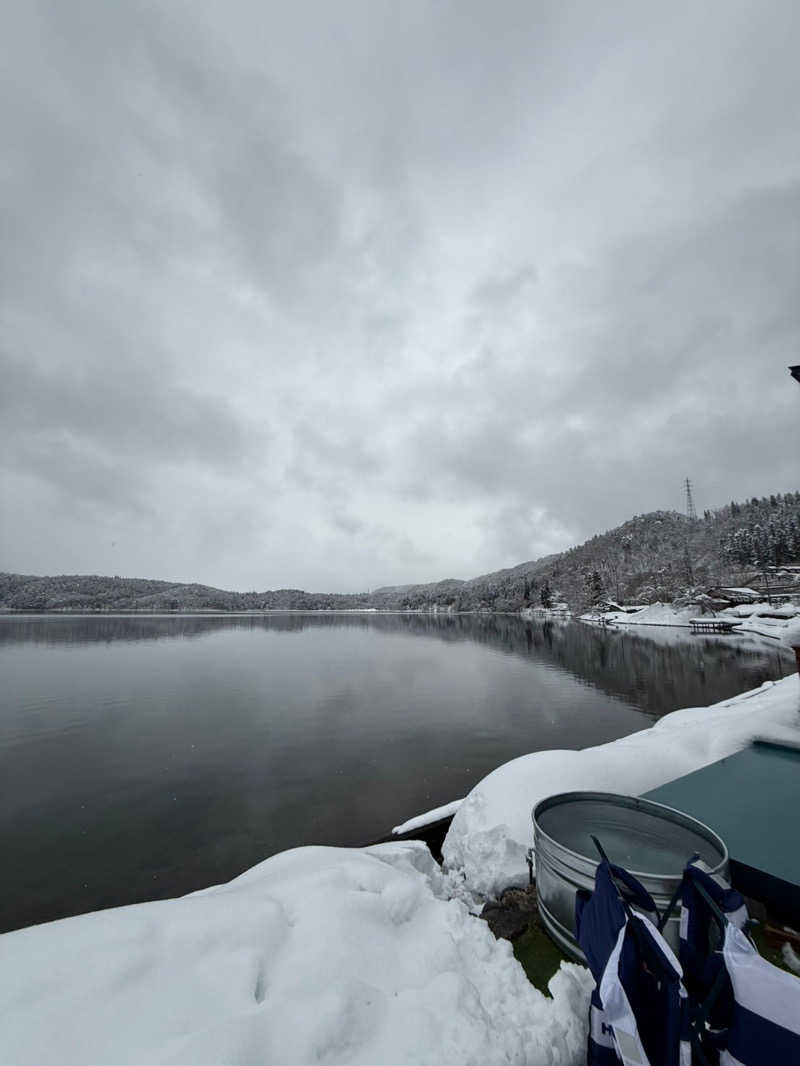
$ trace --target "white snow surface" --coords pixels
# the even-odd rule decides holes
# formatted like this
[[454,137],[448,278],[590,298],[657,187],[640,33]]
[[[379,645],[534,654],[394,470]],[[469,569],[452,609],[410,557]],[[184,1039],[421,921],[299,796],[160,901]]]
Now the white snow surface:
[[557,793],[574,790],[592,790],[639,795],[744,748],[755,737],[796,742],[800,739],[800,680],[796,673],[779,682],[767,682],[760,688],[709,707],[680,709],[662,718],[651,727],[607,744],[580,750],[543,751],[519,757],[493,771],[473,788],[457,811],[443,845],[444,864],[451,877],[463,877],[470,891],[480,897],[493,897],[509,886],[527,884],[526,850],[533,845],[532,809],[540,800]]
[[748,632],[780,640],[791,644],[795,633],[800,633],[800,607],[790,603],[774,606],[764,601],[753,604],[743,605],[721,611],[719,617],[729,617],[737,620],[736,631],[740,633]]
[[658,602],[632,611],[614,611],[604,612],[600,615],[591,612],[581,616],[579,620],[595,624],[601,620],[620,626],[638,625],[688,627],[692,616],[692,610],[688,608],[674,608],[670,605]]
[[440,898],[445,881],[424,845],[413,842],[382,845],[367,849],[301,848],[274,856],[228,884],[178,899],[129,906],[37,926],[0,936],[0,1061],[6,1066],[258,1066],[264,1064],[373,1066],[380,1064],[579,1066],[584,1060],[590,976],[586,969],[565,963],[551,981],[552,1000],[530,986],[506,941],[496,941],[485,923],[469,914],[462,902]]
[[[763,601],[738,605],[721,610],[715,615],[704,616],[707,621],[715,617],[736,622],[738,631],[780,638],[786,626],[795,619],[800,618],[800,607],[793,604],[783,604],[777,607]],[[668,604],[657,603],[632,611],[607,611],[600,614],[591,612],[580,616],[580,621],[597,624],[601,622],[611,623],[618,627],[639,625],[677,627],[689,627],[692,619],[699,616],[697,606],[675,608]]]
[[392,834],[398,835],[413,831],[454,815],[464,799],[459,799],[447,804],[433,809],[409,819],[398,826],[393,827]]
[[773,605],[765,601],[759,601],[751,604],[741,604],[725,609],[719,613],[719,617],[755,618],[764,615],[777,621],[784,620],[790,620],[800,616],[800,607],[790,603]]

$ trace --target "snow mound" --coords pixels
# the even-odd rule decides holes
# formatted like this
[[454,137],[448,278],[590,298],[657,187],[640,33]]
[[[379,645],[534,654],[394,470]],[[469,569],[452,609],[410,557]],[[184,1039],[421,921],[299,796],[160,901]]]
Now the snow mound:
[[551,1000],[528,983],[507,942],[495,940],[485,923],[470,915],[462,903],[440,898],[445,881],[423,844],[383,844],[369,849],[302,848],[276,855],[230,883],[178,899],[131,906],[38,926],[0,936],[0,1024],[3,1066],[140,1066],[199,1066],[324,1063],[357,1066],[409,1063],[575,1066],[584,1061],[590,975],[580,967],[565,964],[551,982]]
[[755,603],[735,605],[720,612],[719,617],[733,617],[744,618],[759,617],[763,615],[776,620],[790,620],[800,615],[800,608],[790,603],[778,605],[772,605],[764,600]]
[[496,896],[507,886],[527,884],[526,850],[533,845],[531,810],[540,800],[554,794],[574,790],[594,790],[639,795],[746,747],[754,736],[800,741],[800,679],[794,674],[778,683],[767,682],[760,688],[712,706],[675,711],[659,720],[654,726],[607,744],[582,750],[544,751],[522,756],[496,769],[473,788],[457,811],[444,842],[443,857],[450,876],[462,875],[469,890],[480,897]]
[[638,625],[681,627],[688,627],[692,616],[692,608],[675,608],[670,605],[658,602],[653,604],[635,609],[603,611],[602,614],[590,613],[580,616],[580,621],[591,623],[602,621],[621,626]]
[[740,605],[721,612],[719,617],[729,617],[739,620],[735,630],[739,633],[747,632],[792,643],[792,634],[800,623],[800,607],[793,604],[783,604],[775,607],[763,601],[752,605]]

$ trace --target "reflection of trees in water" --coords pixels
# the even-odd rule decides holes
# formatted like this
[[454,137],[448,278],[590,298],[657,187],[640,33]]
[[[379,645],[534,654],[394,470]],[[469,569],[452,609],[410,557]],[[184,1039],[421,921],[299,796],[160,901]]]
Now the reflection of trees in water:
[[99,643],[150,641],[179,637],[189,640],[225,630],[239,630],[289,633],[322,628],[353,628],[412,637],[429,637],[445,642],[472,642],[511,655],[552,665],[610,695],[621,698],[655,717],[679,707],[717,702],[791,670],[792,658],[789,649],[751,639],[693,636],[682,630],[633,630],[604,629],[561,620],[524,621],[513,615],[481,615],[288,613],[271,615],[57,616],[0,619],[0,644],[29,643],[87,645]]
[[286,633],[325,628],[354,628],[414,636],[428,636],[445,641],[475,641],[515,653],[520,651],[520,634],[523,624],[517,616],[485,615],[384,614],[363,613],[287,613],[270,614],[146,615],[52,615],[30,617],[8,616],[0,619],[0,643],[83,644],[87,643],[150,640],[179,637],[193,638],[224,630],[274,631]]
[[609,629],[604,630],[577,624],[561,629],[555,640],[543,635],[543,645],[557,665],[609,693],[623,698],[656,717],[680,707],[702,706],[720,701],[788,672],[789,658],[780,645],[771,646],[753,641],[741,644],[737,638],[700,638],[679,632],[666,640],[663,635]]

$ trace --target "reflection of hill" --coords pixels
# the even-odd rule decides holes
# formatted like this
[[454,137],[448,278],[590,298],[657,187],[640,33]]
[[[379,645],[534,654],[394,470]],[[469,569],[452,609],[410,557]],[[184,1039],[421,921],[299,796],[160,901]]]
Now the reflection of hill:
[[542,639],[547,647],[546,657],[574,675],[612,695],[621,697],[656,717],[684,706],[705,706],[758,686],[766,680],[775,678],[790,670],[791,657],[778,647],[726,638],[698,638],[677,629],[666,638],[663,630],[638,632],[596,629],[576,623]]
[[512,615],[298,614],[279,615],[123,616],[97,615],[0,618],[0,644],[23,643],[86,645],[97,643],[130,642],[199,637],[224,630],[272,631],[286,633],[325,628],[356,628],[396,635],[428,637],[445,642],[470,641],[509,655],[551,665],[608,694],[640,707],[644,712],[657,716],[683,706],[702,706],[722,700],[791,670],[792,658],[789,650],[752,639],[721,637],[694,637],[680,629],[641,629],[637,632],[596,628],[566,621],[524,621]]

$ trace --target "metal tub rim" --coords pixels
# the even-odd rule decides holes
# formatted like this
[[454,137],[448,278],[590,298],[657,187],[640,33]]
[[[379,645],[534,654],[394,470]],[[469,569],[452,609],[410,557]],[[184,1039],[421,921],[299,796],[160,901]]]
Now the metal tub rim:
[[[574,790],[554,794],[541,800],[532,808],[531,816],[535,832],[540,835],[559,852],[578,862],[578,869],[588,862],[594,870],[600,862],[599,854],[596,859],[573,850],[550,836],[541,826],[537,817],[551,807],[563,802],[590,801],[602,801],[618,807],[639,810],[661,817],[667,812],[673,820],[693,831],[698,831],[722,853],[722,860],[713,867],[711,873],[718,873],[729,861],[728,849],[723,839],[710,827],[699,820],[677,809],[655,801],[625,794],[595,791]],[[680,873],[628,870],[638,880],[680,880]]]
[[[727,877],[729,854],[725,842],[713,829],[684,812],[648,799],[616,793],[582,790],[555,793],[538,802],[532,810],[536,863],[537,899],[540,916],[547,932],[565,954],[577,961],[585,963],[585,957],[576,939],[574,924],[575,895],[580,888],[591,890],[600,861],[599,854],[594,858],[560,842],[542,828],[539,818],[550,808],[561,805],[573,807],[582,801],[598,802],[621,812],[637,812],[692,832],[697,841],[705,841],[719,857],[710,871]],[[650,893],[659,908],[666,906],[682,876],[682,868],[665,874],[647,870],[630,870]],[[678,951],[678,916],[674,914],[664,929],[664,935],[673,950]]]

